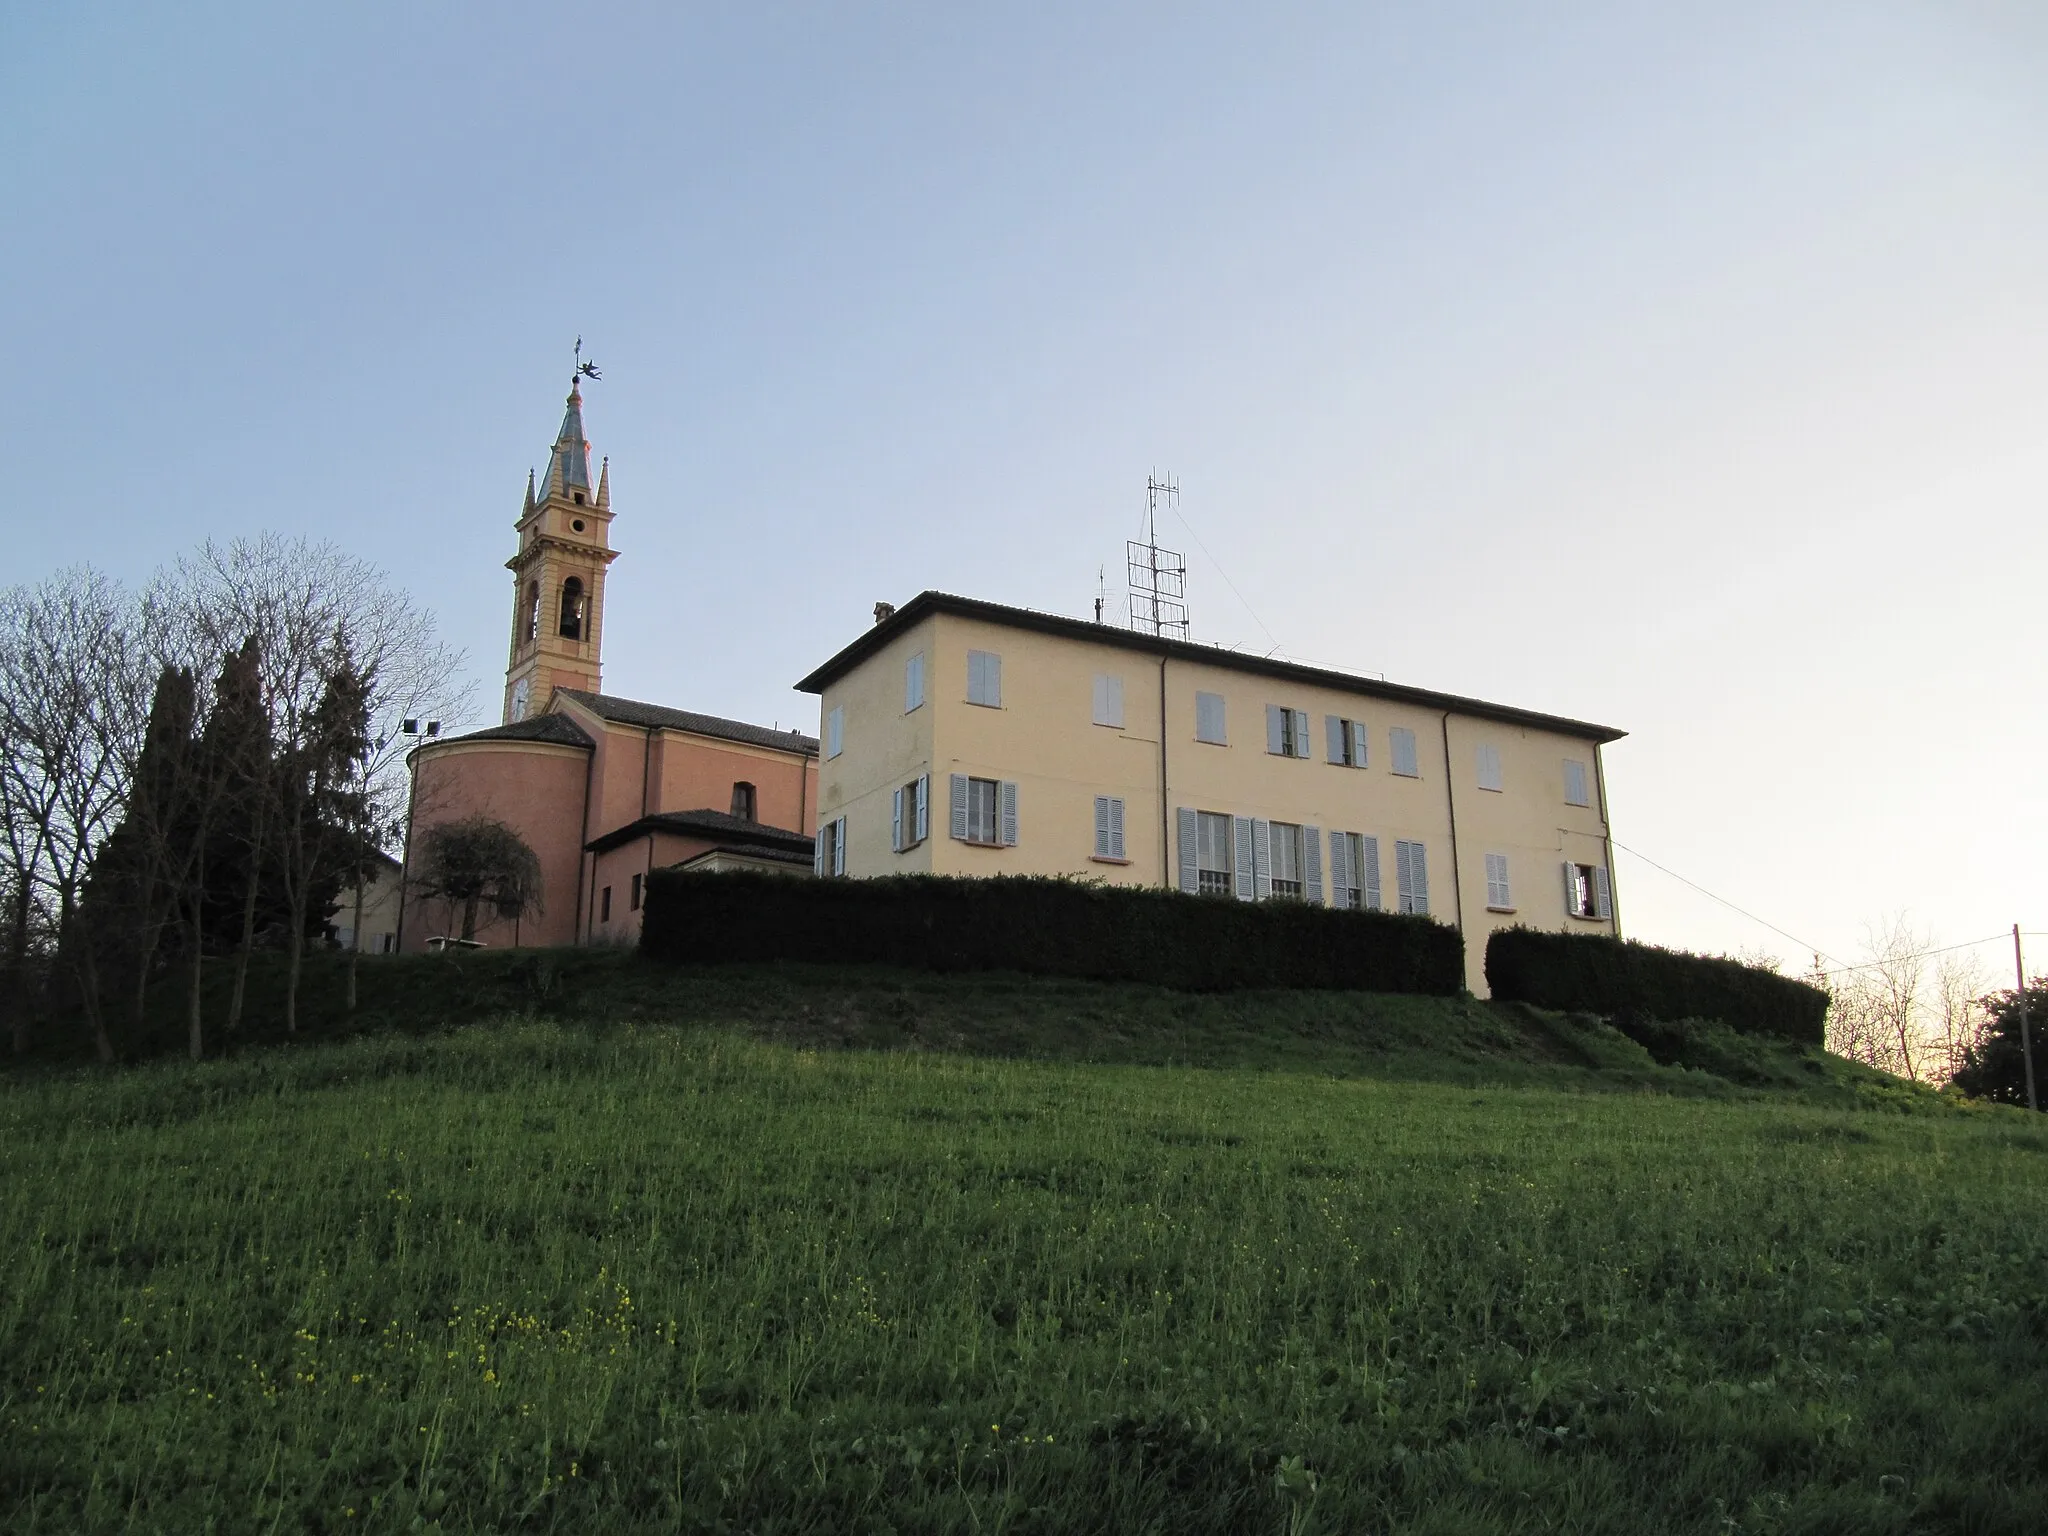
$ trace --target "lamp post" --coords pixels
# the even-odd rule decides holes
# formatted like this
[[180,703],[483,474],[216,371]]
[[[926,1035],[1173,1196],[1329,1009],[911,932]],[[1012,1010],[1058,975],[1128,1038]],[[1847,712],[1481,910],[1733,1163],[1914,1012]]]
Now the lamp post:
[[426,720],[423,731],[417,717],[402,720],[400,734],[414,740],[414,745],[407,753],[409,775],[407,808],[401,852],[399,890],[399,905],[394,946],[395,952],[402,953],[409,882],[412,828],[417,789],[417,772],[416,753],[421,746],[438,737],[441,722],[434,720]]

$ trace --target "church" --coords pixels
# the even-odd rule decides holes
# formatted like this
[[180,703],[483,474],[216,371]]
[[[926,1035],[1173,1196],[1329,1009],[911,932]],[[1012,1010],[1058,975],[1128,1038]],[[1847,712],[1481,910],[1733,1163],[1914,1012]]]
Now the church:
[[[429,741],[414,750],[404,865],[409,881],[419,880],[425,838],[439,824],[482,815],[508,824],[537,855],[542,875],[542,907],[515,920],[481,920],[475,937],[491,947],[633,942],[637,939],[647,876],[654,868],[753,869],[808,875],[813,869],[820,744],[810,736],[609,695],[602,684],[606,573],[619,552],[613,545],[608,463],[601,461],[593,485],[579,381],[573,384],[543,481],[529,475],[513,554],[511,633],[500,726]],[[414,953],[455,930],[447,903],[413,893],[400,913],[397,948]]]

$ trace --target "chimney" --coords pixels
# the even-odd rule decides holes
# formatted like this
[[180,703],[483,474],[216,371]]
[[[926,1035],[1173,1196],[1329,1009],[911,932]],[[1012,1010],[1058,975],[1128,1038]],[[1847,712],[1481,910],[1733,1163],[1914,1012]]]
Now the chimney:
[[874,624],[880,625],[892,617],[896,611],[895,605],[888,602],[876,602],[874,606]]

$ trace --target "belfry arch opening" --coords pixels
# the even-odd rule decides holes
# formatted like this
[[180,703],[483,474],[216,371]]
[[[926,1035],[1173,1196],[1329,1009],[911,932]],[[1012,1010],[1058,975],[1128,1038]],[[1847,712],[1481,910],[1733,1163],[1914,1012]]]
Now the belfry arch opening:
[[583,639],[585,621],[583,584],[579,578],[572,576],[565,580],[562,587],[559,622],[560,637],[575,640]]
[[540,604],[540,584],[536,581],[528,584],[523,616],[520,628],[523,640],[530,643],[538,639]]

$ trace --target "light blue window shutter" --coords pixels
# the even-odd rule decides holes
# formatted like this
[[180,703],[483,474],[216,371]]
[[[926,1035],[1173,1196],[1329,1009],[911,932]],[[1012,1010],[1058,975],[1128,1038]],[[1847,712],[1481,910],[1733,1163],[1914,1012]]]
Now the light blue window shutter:
[[1111,797],[1110,802],[1110,853],[1113,858],[1126,858],[1124,824],[1125,802],[1121,797]]
[[929,836],[929,798],[928,791],[929,775],[920,775],[916,781],[914,814],[915,818],[915,833],[917,840],[921,842]]
[[960,774],[951,774],[949,787],[950,803],[950,834],[953,839],[965,841],[968,836],[968,776]]
[[1583,807],[1589,805],[1585,765],[1578,760],[1565,760],[1565,796],[1567,804]]
[[1256,819],[1252,822],[1253,841],[1254,899],[1262,901],[1271,896],[1271,831],[1270,822],[1264,819]]
[[1411,845],[1405,840],[1396,839],[1397,909],[1403,912],[1410,911],[1413,895],[1413,882],[1411,856]]
[[1415,889],[1417,912],[1425,914],[1429,913],[1429,892],[1425,844],[1419,841],[1412,844],[1411,860]]
[[1334,830],[1330,836],[1330,857],[1331,891],[1333,903],[1340,907],[1349,906],[1348,893],[1354,886],[1351,867],[1351,847],[1349,834]]
[[1254,869],[1255,865],[1253,828],[1251,818],[1233,817],[1234,863],[1234,892],[1238,900],[1250,901],[1255,899]]
[[1352,748],[1351,761],[1352,765],[1361,768],[1367,766],[1368,750],[1368,731],[1364,722],[1349,722],[1349,728],[1352,738]]
[[1094,852],[1097,857],[1111,857],[1110,811],[1111,799],[1105,796],[1098,796],[1094,798],[1095,837]]
[[835,820],[832,850],[833,854],[833,867],[832,872],[834,876],[844,876],[846,871],[846,820],[843,816]]
[[1295,710],[1293,714],[1293,734],[1294,756],[1305,760],[1311,756],[1309,741],[1309,716],[1305,711]]
[[1325,715],[1327,761],[1335,766],[1345,763],[1345,722],[1337,715]]
[[892,836],[892,851],[901,852],[904,846],[902,834],[904,818],[904,792],[901,787],[893,791],[892,800],[891,828]]
[[1577,916],[1586,916],[1581,898],[1577,865],[1568,860],[1562,864],[1565,909],[1568,915]]
[[1603,866],[1593,866],[1594,904],[1594,916],[1602,920],[1610,920],[1612,916],[1611,889],[1608,869]]
[[1177,808],[1177,837],[1179,853],[1179,888],[1183,893],[1196,894],[1199,889],[1199,830],[1197,812],[1191,808]]
[[997,653],[988,653],[985,664],[989,702],[999,709],[1002,705],[1002,681],[1001,656]]
[[1359,844],[1359,867],[1355,872],[1356,882],[1363,895],[1364,905],[1371,910],[1382,910],[1384,906],[1382,888],[1379,847],[1377,836],[1361,836]]
[[1018,842],[1018,785],[1013,781],[1002,781],[999,787],[1000,843],[1004,846],[1016,846]]
[[1314,826],[1304,826],[1301,831],[1302,847],[1302,872],[1305,899],[1316,905],[1323,905],[1322,861],[1321,854],[1321,829]]
[[821,877],[825,874],[826,845],[829,822],[820,825],[814,840],[814,876]]
[[1269,704],[1266,707],[1267,749],[1270,754],[1281,756],[1284,752],[1284,713],[1280,706]]

